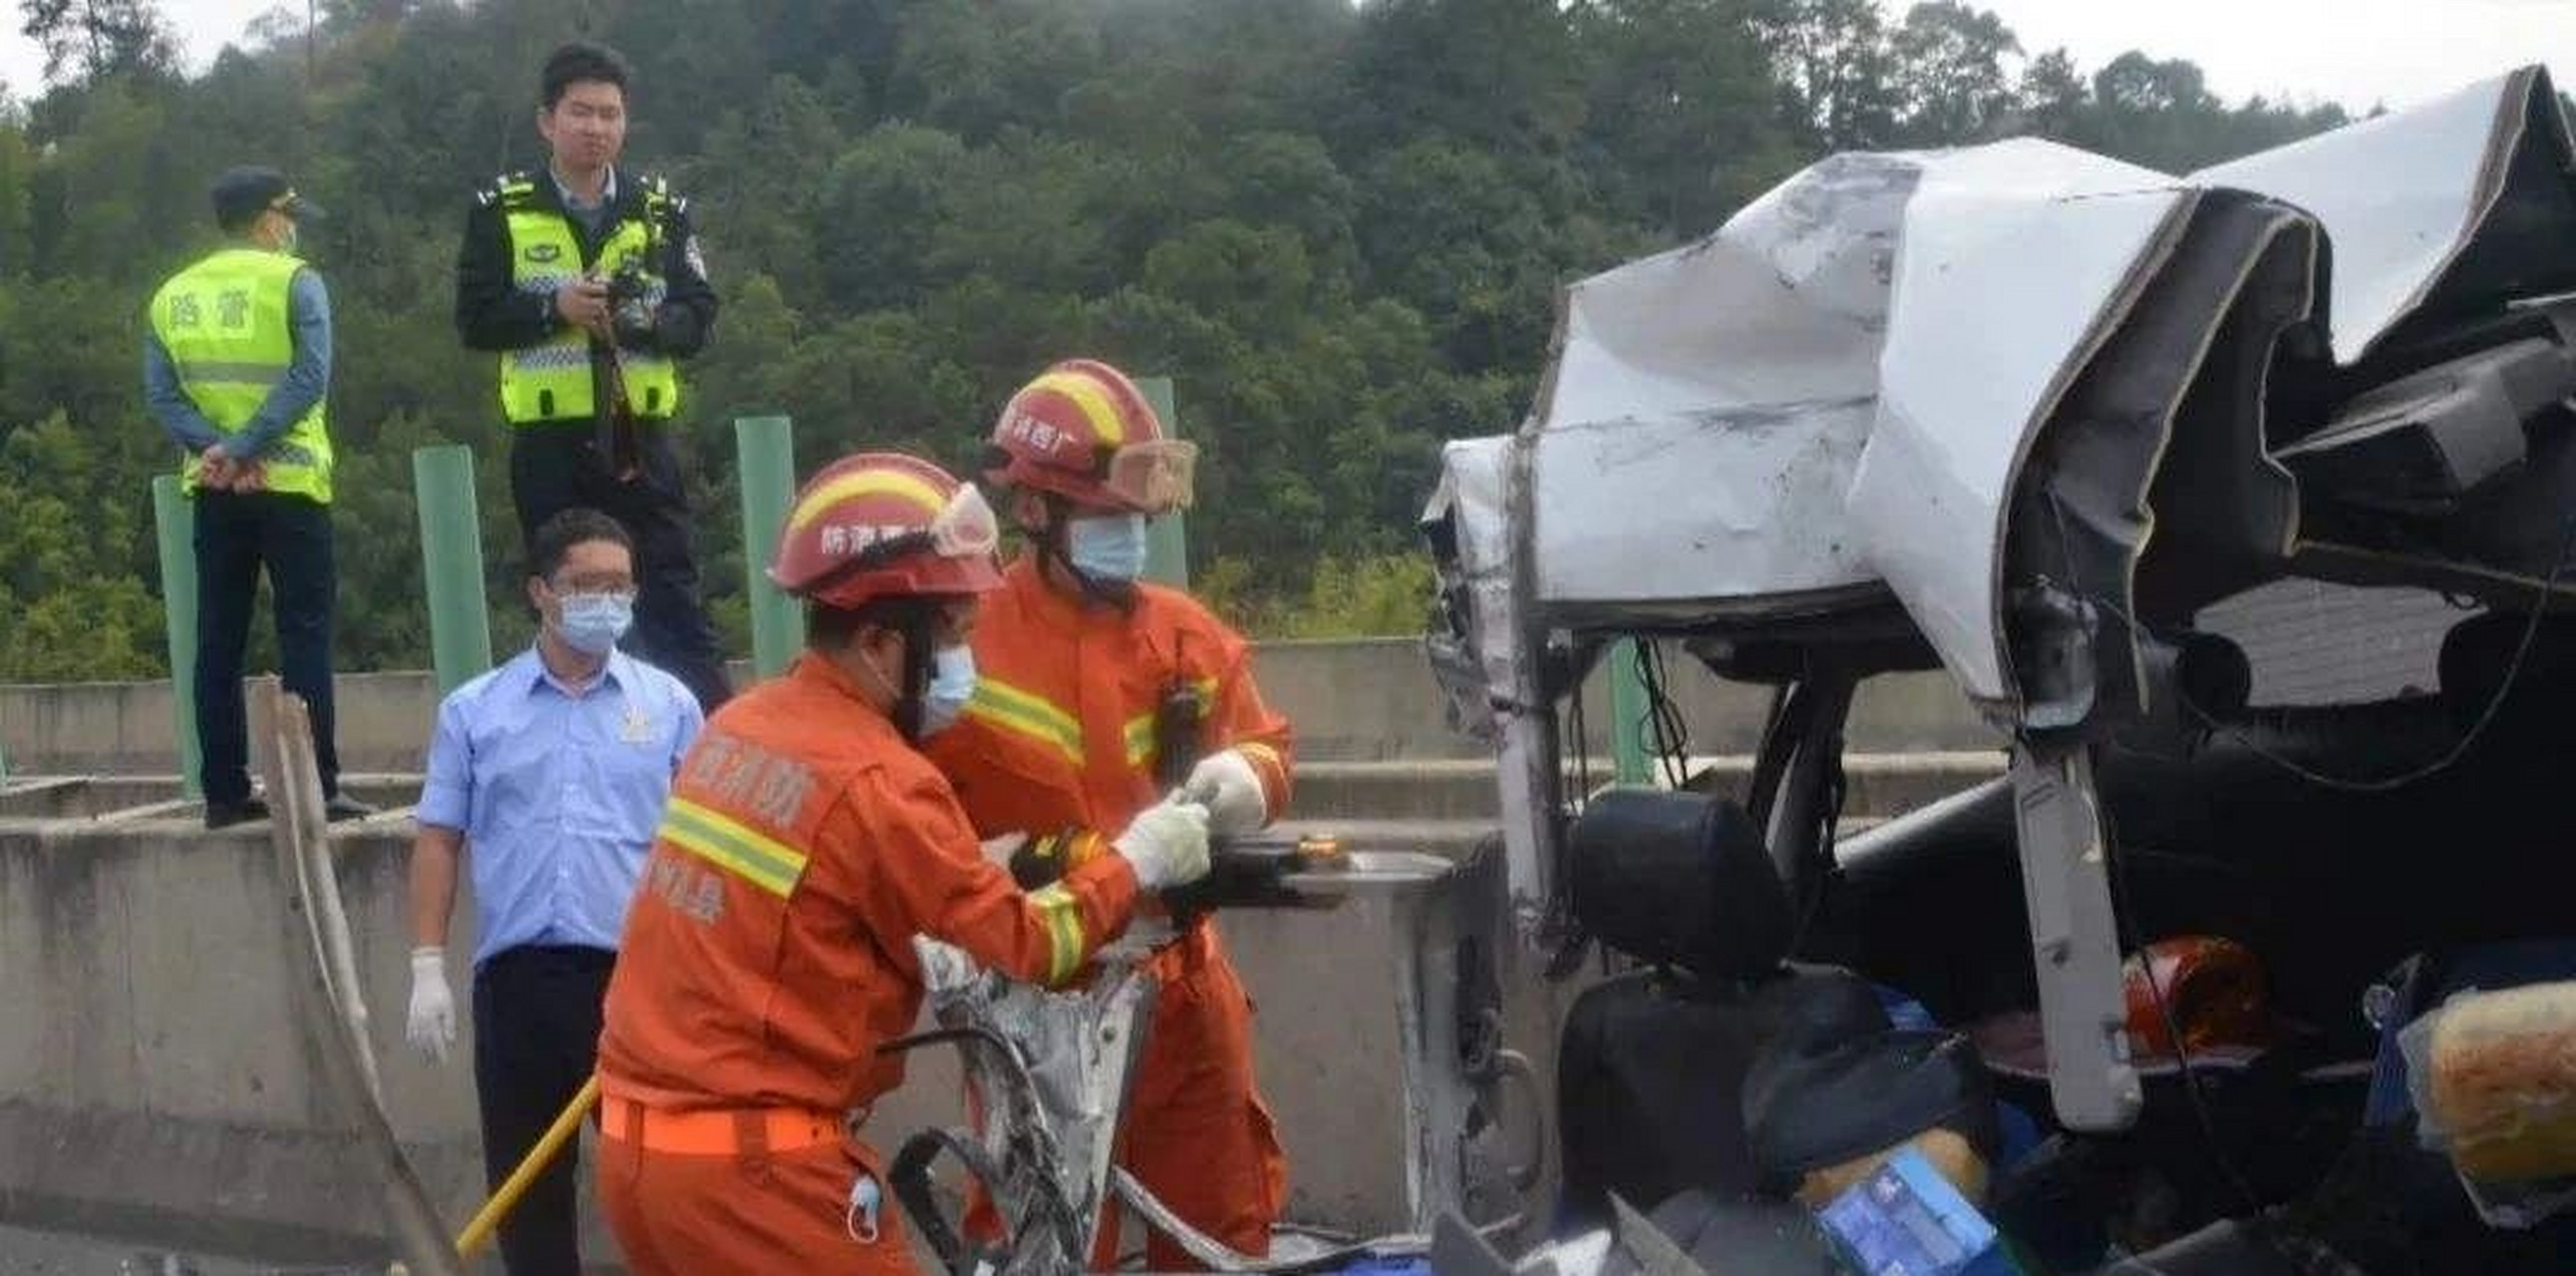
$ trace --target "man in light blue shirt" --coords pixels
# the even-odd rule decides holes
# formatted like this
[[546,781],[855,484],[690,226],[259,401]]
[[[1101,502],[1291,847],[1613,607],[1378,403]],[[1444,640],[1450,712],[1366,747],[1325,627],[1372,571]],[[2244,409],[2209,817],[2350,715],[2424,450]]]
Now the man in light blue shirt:
[[[471,859],[480,935],[474,957],[475,1070],[489,1183],[497,1187],[592,1074],[604,995],[627,912],[677,768],[704,722],[696,696],[674,676],[617,651],[615,643],[631,623],[636,590],[632,543],[620,523],[596,511],[574,508],[548,519],[533,540],[529,596],[543,619],[533,648],[451,693],[441,705],[416,818],[419,826],[411,863],[413,978],[408,1029],[411,1042],[442,1061],[456,1034],[445,952],[461,857]],[[510,1276],[578,1276],[574,1149],[567,1148],[512,1212],[499,1235]]]

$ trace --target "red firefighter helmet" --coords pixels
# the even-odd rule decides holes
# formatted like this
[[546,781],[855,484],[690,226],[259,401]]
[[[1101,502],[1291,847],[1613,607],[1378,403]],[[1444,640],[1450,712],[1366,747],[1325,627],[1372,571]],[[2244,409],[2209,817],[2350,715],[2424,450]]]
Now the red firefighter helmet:
[[797,495],[766,574],[786,592],[832,607],[852,610],[877,599],[907,596],[967,596],[997,589],[1002,581],[995,558],[999,530],[991,509],[972,484],[962,483],[932,463],[897,453],[860,453],[841,459],[816,474]]
[[1128,377],[1108,364],[1086,358],[1059,362],[1018,391],[1005,406],[991,435],[983,472],[987,480],[1007,487],[1049,492],[1077,501],[1155,516],[1191,505],[1196,446],[1168,437],[1154,410]]

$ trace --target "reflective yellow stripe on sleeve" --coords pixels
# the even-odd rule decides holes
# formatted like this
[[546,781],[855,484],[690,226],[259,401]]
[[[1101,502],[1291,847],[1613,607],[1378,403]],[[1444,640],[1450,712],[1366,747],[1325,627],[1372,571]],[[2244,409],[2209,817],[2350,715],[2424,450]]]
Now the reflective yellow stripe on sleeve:
[[980,677],[964,715],[1045,744],[1079,767],[1083,758],[1081,729],[1074,717],[1045,699],[988,677]]
[[1063,884],[1057,882],[1030,894],[1029,902],[1039,909],[1047,924],[1051,946],[1049,970],[1045,981],[1048,986],[1062,985],[1080,968],[1085,936],[1079,909],[1079,902]]
[[668,804],[658,836],[764,891],[783,898],[791,894],[807,864],[807,857],[801,852],[712,809],[689,800],[675,797]]

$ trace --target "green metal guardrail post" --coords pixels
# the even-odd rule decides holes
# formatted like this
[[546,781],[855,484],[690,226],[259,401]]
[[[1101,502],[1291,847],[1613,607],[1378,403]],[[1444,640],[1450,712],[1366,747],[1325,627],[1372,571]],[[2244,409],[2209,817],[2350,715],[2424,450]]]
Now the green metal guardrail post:
[[[1144,579],[1178,589],[1187,589],[1189,582],[1184,517],[1175,513],[1153,520],[1149,526],[1147,562],[1144,571]],[[1167,437],[1182,438],[1181,423],[1174,406],[1174,386],[1171,377],[1137,377],[1135,383],[1163,424]]]
[[1647,651],[1640,641],[1632,638],[1615,641],[1607,652],[1614,781],[1623,786],[1639,786],[1651,783],[1651,764],[1644,734],[1648,710],[1647,697],[1639,663]]
[[418,519],[429,610],[434,668],[442,695],[494,666],[472,453],[462,444],[416,448],[412,456]]
[[785,415],[737,418],[736,429],[746,583],[757,677],[767,678],[785,671],[804,641],[804,615],[797,603],[769,580],[765,572],[784,526],[795,485],[791,419]]
[[198,584],[193,549],[193,509],[176,474],[163,474],[152,479],[151,486],[162,582],[173,701],[173,719],[184,797],[201,797],[201,756],[195,701],[197,638]]

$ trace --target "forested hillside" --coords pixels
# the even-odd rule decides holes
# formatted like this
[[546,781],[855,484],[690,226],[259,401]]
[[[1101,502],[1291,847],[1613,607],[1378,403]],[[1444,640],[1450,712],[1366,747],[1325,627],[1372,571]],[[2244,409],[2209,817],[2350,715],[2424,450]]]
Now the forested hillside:
[[305,247],[331,283],[337,315],[342,669],[421,667],[428,648],[409,475],[412,448],[446,440],[477,449],[500,637],[524,636],[491,367],[458,348],[449,318],[455,245],[470,192],[502,170],[537,164],[535,65],[558,39],[581,32],[618,46],[639,68],[628,157],[691,194],[724,308],[715,350],[692,367],[691,447],[702,490],[702,554],[733,651],[745,650],[731,418],[776,410],[794,415],[801,471],[857,445],[918,448],[960,464],[1011,388],[1052,358],[1081,351],[1175,378],[1188,433],[1206,449],[1190,540],[1197,573],[1241,619],[1273,634],[1402,627],[1420,607],[1409,532],[1442,439],[1509,428],[1527,409],[1562,281],[1707,231],[1753,193],[1834,148],[1930,146],[2033,132],[2171,170],[2251,151],[2340,122],[2341,111],[2218,101],[2192,65],[2131,55],[2094,69],[2034,48],[1970,5],[1928,2],[1898,16],[1866,0],[923,0],[322,0],[312,31],[299,4],[189,76],[151,0],[24,0],[19,18],[58,58],[51,83],[8,86],[0,135],[0,680],[149,676],[164,667],[147,479],[175,458],[138,401],[140,312],[153,283],[210,243],[205,182],[229,163],[275,163],[335,216]]

